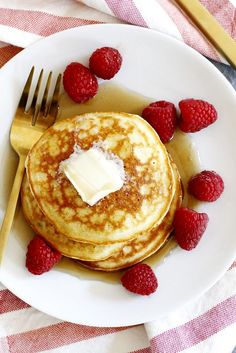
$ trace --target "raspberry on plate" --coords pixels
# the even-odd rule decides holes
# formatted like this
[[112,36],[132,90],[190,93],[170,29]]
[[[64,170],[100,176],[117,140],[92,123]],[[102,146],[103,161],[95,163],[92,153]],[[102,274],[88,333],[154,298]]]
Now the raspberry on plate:
[[81,64],[76,62],[73,62],[67,66],[64,72],[63,77],[63,82],[64,88],[67,93],[74,102],[80,103],[84,102],[96,95],[98,89],[98,85],[97,78],[92,74],[88,68]]
[[182,248],[186,250],[191,250],[195,248],[199,242],[202,236],[206,229],[209,219],[207,213],[199,213],[193,210],[186,208],[182,207],[176,211],[173,224],[174,228],[174,235],[176,240],[180,246]]
[[177,122],[177,115],[175,106],[171,103],[166,101],[159,101],[152,103],[144,109],[142,113],[142,117],[147,121],[148,121],[158,134],[162,142],[165,143],[169,141],[173,137],[175,130]]
[[100,78],[107,80],[113,78],[115,75],[120,69],[122,62],[122,57],[118,50],[114,48],[108,47],[102,47],[93,52],[89,60],[89,67],[92,72]]
[[152,269],[149,265],[145,264],[137,264],[124,273],[124,274],[121,279],[122,285],[128,290],[134,293],[142,295],[149,295],[155,292],[158,286],[157,278],[156,277]]
[[30,241],[27,252],[26,257],[26,266],[29,271],[30,272],[36,275],[39,275],[50,270],[61,258],[61,253],[55,249],[51,248],[44,240],[43,238],[37,235]]
[[223,180],[220,175],[213,171],[209,171],[205,170],[191,178],[188,185],[188,189],[189,193],[199,200],[204,201],[212,202],[218,199],[222,193],[224,189],[224,184]]
[[217,120],[217,112],[213,105],[203,100],[193,99],[186,99],[179,102],[179,106],[181,114],[179,121],[179,126],[182,131],[187,132],[195,132],[199,131],[204,128],[205,128],[213,123]]

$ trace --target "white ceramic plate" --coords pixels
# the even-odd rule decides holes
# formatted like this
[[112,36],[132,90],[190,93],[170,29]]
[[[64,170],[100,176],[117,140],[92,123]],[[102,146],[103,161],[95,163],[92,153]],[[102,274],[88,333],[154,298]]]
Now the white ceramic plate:
[[236,196],[235,180],[236,166],[234,155],[236,148],[236,121],[235,117],[236,105],[236,94],[230,85],[217,69],[198,53],[178,41],[154,31],[125,25],[92,25],[61,32],[38,42],[20,53],[0,70],[0,119],[1,123],[0,136],[0,178],[1,182],[0,199],[0,210],[2,219],[14,173],[16,158],[9,145],[9,129],[23,85],[33,63],[38,70],[43,67],[56,73],[61,72],[69,62],[77,60],[87,65],[89,55],[97,48],[103,46],[111,46],[119,49],[123,57],[123,65],[115,81],[146,96],[169,100],[177,104],[179,100],[189,97],[200,98],[213,102],[219,113],[219,119],[215,124],[191,137],[199,153],[202,168],[217,170],[221,174],[225,182],[225,190],[221,198],[215,203],[202,205],[201,210],[206,211],[210,218],[209,226],[199,245],[192,253],[177,249],[156,270],[159,282],[158,292],[149,297],[136,296],[128,292],[120,285],[88,280],[80,280],[74,276],[54,270],[39,277],[31,275],[24,267],[25,251],[19,239],[20,234],[27,232],[27,227],[18,211],[1,271],[1,282],[19,297],[34,307],[55,317],[76,323],[98,326],[121,326],[141,323],[157,319],[200,295],[215,283],[231,264],[236,256],[235,217],[234,213]]

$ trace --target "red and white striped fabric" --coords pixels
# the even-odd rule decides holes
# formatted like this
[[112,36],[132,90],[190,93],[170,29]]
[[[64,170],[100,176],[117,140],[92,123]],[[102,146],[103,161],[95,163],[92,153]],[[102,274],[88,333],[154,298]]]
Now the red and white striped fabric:
[[[25,47],[40,38],[65,29],[75,27],[86,24],[91,24],[104,22],[115,23],[127,23],[155,29],[168,34],[184,42],[210,58],[221,61],[221,57],[207,40],[184,15],[178,7],[170,0],[83,0],[79,1],[71,0],[36,0],[32,1],[28,0],[12,0],[10,1],[0,0],[0,41],[14,45],[18,47]],[[199,0],[215,17],[232,37],[236,40],[236,27],[235,14],[236,0]],[[19,49],[7,46],[5,50],[1,50],[1,64]]]
[[[119,328],[101,328],[82,326],[64,322],[46,315],[34,309],[16,297],[0,284],[0,353],[31,353],[38,352],[63,353],[114,353],[175,353],[179,352],[192,353],[232,353],[236,345],[236,261],[220,281],[211,288],[205,295],[169,316],[159,321],[133,327]],[[78,1],[70,0],[0,0],[0,67],[22,49],[40,38],[65,29],[82,25],[106,22],[113,23],[128,23],[156,29],[183,41],[205,55],[216,60],[222,60],[217,52],[184,16],[171,0],[88,0]],[[236,0],[201,0],[202,4],[213,14],[231,36],[236,40],[236,27],[235,14]]]

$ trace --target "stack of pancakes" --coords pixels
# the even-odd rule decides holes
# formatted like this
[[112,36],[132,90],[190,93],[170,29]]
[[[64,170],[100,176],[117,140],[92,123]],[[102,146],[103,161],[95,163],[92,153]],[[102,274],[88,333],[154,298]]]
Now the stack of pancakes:
[[[23,211],[28,222],[36,233],[40,235],[55,248],[59,250],[63,255],[80,261],[84,266],[94,269],[108,271],[116,270],[130,266],[146,258],[158,250],[166,241],[172,230],[172,224],[175,211],[180,205],[182,201],[182,192],[179,174],[165,147],[152,127],[139,116],[125,113],[112,113],[89,113],[56,123],[45,132],[29,153],[26,165],[27,172],[22,185],[21,196]],[[117,157],[124,162],[125,180],[121,189],[108,195],[91,207],[83,201],[75,188],[61,170],[60,166],[61,162],[68,159],[77,147],[84,150],[96,147]]]

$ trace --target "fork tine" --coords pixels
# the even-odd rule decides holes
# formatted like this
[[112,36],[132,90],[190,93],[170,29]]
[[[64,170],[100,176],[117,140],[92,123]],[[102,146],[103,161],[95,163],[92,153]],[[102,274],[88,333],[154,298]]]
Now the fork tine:
[[51,101],[47,104],[45,112],[45,116],[49,115],[48,114],[54,118],[54,121],[52,122],[55,122],[58,112],[58,104],[60,91],[61,79],[62,75],[60,73],[57,78],[57,79],[52,97]]
[[45,88],[43,95],[43,96],[40,109],[43,114],[44,118],[46,115],[46,110],[48,98],[49,90],[51,82],[52,75],[52,71],[49,72],[51,73],[49,73]]
[[32,67],[26,82],[19,102],[18,107],[23,108],[25,109],[28,98],[29,93],[31,85],[34,72],[34,66]]
[[28,113],[31,108],[33,114],[31,123],[33,127],[35,124],[38,116],[39,110],[39,105],[36,105],[39,91],[41,84],[43,72],[43,69],[42,69],[39,75],[37,83],[34,94],[33,99],[31,105],[32,106],[28,109]]

